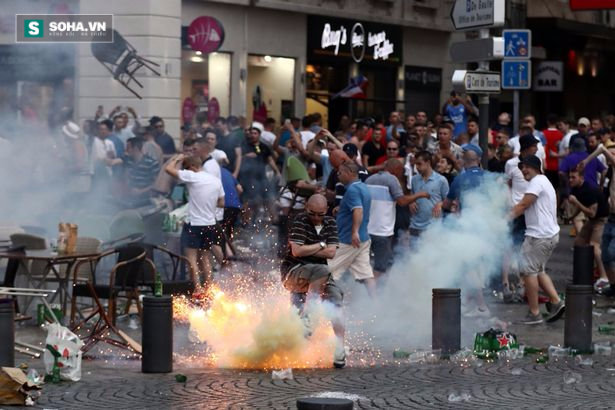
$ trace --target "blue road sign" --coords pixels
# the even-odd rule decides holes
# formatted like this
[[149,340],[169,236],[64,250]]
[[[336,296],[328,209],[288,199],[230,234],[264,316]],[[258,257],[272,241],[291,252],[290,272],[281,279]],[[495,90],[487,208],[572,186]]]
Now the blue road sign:
[[501,73],[502,77],[502,81],[501,85],[502,89],[531,89],[531,60],[503,60]]
[[531,30],[520,30],[503,30],[502,35],[504,42],[504,59],[527,59],[531,58]]

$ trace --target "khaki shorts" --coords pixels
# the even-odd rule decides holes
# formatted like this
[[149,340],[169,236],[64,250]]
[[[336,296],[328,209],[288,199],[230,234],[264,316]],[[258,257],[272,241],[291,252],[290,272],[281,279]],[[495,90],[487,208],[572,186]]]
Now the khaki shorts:
[[558,234],[550,238],[537,238],[526,236],[521,248],[521,255],[520,272],[521,276],[536,275],[544,272],[546,264],[551,256],[559,241],[559,234]]
[[329,271],[329,267],[325,264],[308,264],[295,267],[287,274],[283,281],[284,287],[292,293],[307,293],[311,291],[319,294],[323,300],[327,300],[337,306],[341,306],[343,298],[343,293],[332,278]]
[[370,252],[371,240],[361,242],[359,249],[347,244],[339,244],[335,257],[327,261],[333,278],[337,282],[342,277],[346,270],[350,270],[355,280],[362,280],[369,279],[374,277],[370,261]]
[[577,233],[575,240],[575,245],[580,246],[592,244],[601,244],[602,236],[607,219],[606,217],[602,218],[588,219],[583,225],[581,231]]

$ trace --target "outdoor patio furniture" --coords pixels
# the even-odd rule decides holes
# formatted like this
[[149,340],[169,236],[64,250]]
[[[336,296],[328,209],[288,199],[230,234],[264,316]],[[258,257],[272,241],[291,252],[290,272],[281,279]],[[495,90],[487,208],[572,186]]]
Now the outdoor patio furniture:
[[[131,244],[119,248],[110,250],[90,259],[81,260],[75,267],[73,275],[73,287],[71,307],[71,317],[72,329],[85,341],[82,351],[86,352],[100,341],[119,347],[133,350],[140,354],[140,345],[115,326],[117,303],[118,298],[123,297],[127,299],[127,304],[125,310],[126,314],[131,303],[135,301],[140,317],[142,313],[141,304],[139,300],[139,280],[142,276],[143,269],[154,269],[153,264],[146,256],[146,251],[144,247],[137,245]],[[117,253],[117,263],[112,267],[108,285],[97,283],[95,267],[102,258]],[[75,324],[75,319],[77,312],[77,297],[87,297],[93,300],[95,308],[79,322]],[[93,274],[91,280],[84,283],[79,281],[77,275],[83,264],[93,264]],[[108,299],[108,306],[106,310],[100,299]],[[90,327],[86,326],[90,320],[95,320],[94,325]],[[86,333],[81,331],[87,327]]]

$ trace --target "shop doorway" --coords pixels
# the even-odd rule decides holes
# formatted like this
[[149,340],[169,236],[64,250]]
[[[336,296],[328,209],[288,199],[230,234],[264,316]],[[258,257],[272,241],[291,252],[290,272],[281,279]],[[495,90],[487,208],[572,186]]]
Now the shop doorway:
[[253,121],[264,123],[266,118],[271,117],[282,123],[288,115],[288,108],[290,104],[294,105],[294,95],[295,59],[282,57],[270,56],[248,55],[247,87],[247,117]]

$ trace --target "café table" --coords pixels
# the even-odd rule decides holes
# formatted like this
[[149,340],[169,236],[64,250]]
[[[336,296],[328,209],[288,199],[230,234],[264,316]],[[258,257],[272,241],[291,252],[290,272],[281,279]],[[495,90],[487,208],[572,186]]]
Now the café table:
[[[51,301],[52,303],[58,295],[64,316],[66,311],[68,296],[68,285],[71,275],[75,263],[83,259],[93,258],[99,256],[101,252],[81,252],[59,253],[51,249],[44,250],[28,250],[22,251],[0,250],[0,259],[11,259],[19,261],[26,278],[29,287],[36,289],[41,289],[48,282],[48,278],[52,278],[54,282],[58,282],[58,288]],[[30,266],[32,261],[39,261],[44,263],[44,267],[42,271],[32,272]],[[26,312],[33,299],[32,297],[26,297],[26,301],[23,311]],[[59,266],[66,266],[62,274]]]

